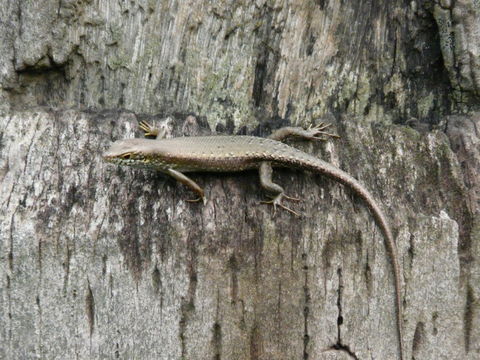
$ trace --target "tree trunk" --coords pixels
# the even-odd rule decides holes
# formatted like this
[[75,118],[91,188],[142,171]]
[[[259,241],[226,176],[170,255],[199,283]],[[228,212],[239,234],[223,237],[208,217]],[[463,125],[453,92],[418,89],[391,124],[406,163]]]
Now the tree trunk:
[[400,1],[281,0],[235,1],[59,1],[25,2],[0,0],[0,325],[0,359],[41,358],[274,359],[398,359],[392,267],[381,232],[366,207],[351,191],[318,175],[290,170],[275,170],[276,181],[284,186],[288,194],[304,200],[290,205],[303,214],[299,218],[258,203],[264,199],[256,173],[192,175],[206,189],[206,205],[184,202],[193,195],[183,185],[156,173],[104,164],[101,155],[113,140],[142,136],[137,128],[139,120],[165,125],[174,136],[214,133],[266,135],[282,125],[306,126],[321,121],[330,121],[341,140],[292,144],[349,172],[370,190],[386,213],[395,234],[401,264],[405,359],[477,359],[480,355],[480,111],[480,8],[474,0]]

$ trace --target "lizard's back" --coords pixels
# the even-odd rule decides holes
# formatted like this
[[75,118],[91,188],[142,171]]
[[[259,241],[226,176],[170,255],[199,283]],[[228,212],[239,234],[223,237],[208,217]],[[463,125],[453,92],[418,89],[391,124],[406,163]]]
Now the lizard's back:
[[281,142],[274,140],[251,136],[204,136],[202,137],[181,137],[157,140],[145,139],[129,139],[117,141],[114,145],[123,151],[128,152],[130,148],[142,151],[158,161],[168,163],[169,167],[182,172],[197,171],[216,171],[220,172],[231,171],[240,171],[257,168],[262,161],[271,161],[274,166],[290,165],[295,166],[297,162],[300,167],[306,162],[319,160],[299,150]]

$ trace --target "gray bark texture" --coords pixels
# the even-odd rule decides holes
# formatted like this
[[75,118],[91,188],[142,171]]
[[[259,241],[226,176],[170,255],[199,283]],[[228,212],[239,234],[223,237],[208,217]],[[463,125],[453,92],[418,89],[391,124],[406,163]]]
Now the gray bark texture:
[[275,179],[289,194],[304,200],[290,205],[303,214],[300,218],[258,203],[264,199],[256,173],[230,174],[200,174],[191,176],[206,189],[206,205],[184,202],[193,196],[184,186],[156,173],[108,165],[100,156],[113,140],[141,136],[137,127],[140,120],[163,124],[175,136],[216,133],[265,135],[284,125],[306,126],[326,120],[342,138],[322,143],[301,142],[294,145],[336,165],[361,181],[374,194],[393,227],[400,258],[406,359],[480,359],[480,2],[475,0],[357,0],[257,0],[29,1],[0,0],[0,358],[5,359],[321,359],[399,359],[392,270],[381,233],[362,201],[340,185],[315,174],[286,170],[275,171]]

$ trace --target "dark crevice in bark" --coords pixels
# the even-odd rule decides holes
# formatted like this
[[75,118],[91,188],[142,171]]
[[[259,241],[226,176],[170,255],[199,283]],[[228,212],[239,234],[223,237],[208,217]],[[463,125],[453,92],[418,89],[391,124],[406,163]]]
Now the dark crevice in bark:
[[264,86],[263,86],[266,75],[267,69],[268,51],[262,51],[257,60],[257,63],[255,67],[255,78],[253,84],[253,88],[252,95],[254,102],[255,106],[259,106],[261,104],[263,96],[263,92]]
[[138,189],[132,189],[132,186],[124,185],[127,189],[126,190],[130,195],[125,200],[125,204],[122,210],[122,217],[124,220],[124,226],[118,240],[119,247],[126,259],[127,266],[131,272],[134,279],[137,283],[139,281],[142,275],[142,259],[140,249],[140,238],[138,226],[139,221],[138,216],[138,196],[139,192]]
[[322,12],[325,8],[325,0],[315,0],[315,2],[314,0],[315,4],[319,6],[320,10],[322,10]]
[[10,223],[9,239],[8,250],[8,268],[11,275],[13,272],[13,265],[14,255],[13,244],[14,240],[13,237],[15,226],[14,226],[16,210],[15,210],[11,218]]
[[89,282],[88,281],[87,295],[86,293],[85,301],[87,320],[88,318],[89,332],[90,336],[92,336],[94,330],[95,322],[95,303],[93,293]]
[[190,314],[194,311],[194,306],[193,301],[182,298],[181,313],[180,321],[179,326],[179,333],[181,349],[181,354],[182,354],[181,358],[184,359],[188,357],[186,349],[186,332],[187,324],[190,318]]
[[16,69],[17,74],[24,75],[29,75],[42,77],[47,79],[52,76],[51,73],[56,73],[61,74],[65,79],[65,64],[56,64],[51,56],[47,54],[38,60],[35,64],[31,65],[24,65],[20,68]]
[[121,82],[120,85],[121,89],[119,98],[117,106],[119,108],[123,108],[125,103],[125,92],[126,84],[123,82]]
[[338,247],[338,242],[332,237],[328,237],[330,238],[327,238],[323,247],[321,255],[322,263],[322,269],[326,270],[330,269],[331,265],[331,260],[333,257],[336,250],[337,245]]
[[197,258],[198,254],[197,245],[195,241],[196,232],[194,235],[190,234],[187,241],[188,253],[189,253],[188,262],[187,266],[189,279],[188,298],[188,303],[192,310],[194,309],[195,305],[195,300],[197,284],[198,280],[197,265],[198,260]]
[[212,344],[214,352],[213,360],[221,360],[222,350],[222,328],[220,323],[222,318],[220,314],[220,291],[217,287],[216,311],[216,317],[215,322],[213,326],[213,331]]
[[472,331],[472,327],[474,304],[475,300],[473,290],[469,283],[467,286],[466,298],[463,323],[464,321],[464,334],[465,350],[467,354],[470,350],[471,339]]
[[[70,272],[70,268],[71,256],[72,256],[71,252],[72,252],[68,243],[66,245],[66,258],[62,265],[64,269],[64,282],[63,291],[65,295],[67,291],[67,290]],[[39,240],[39,249],[41,244]],[[39,258],[41,256],[40,252],[39,254]]]
[[410,234],[409,241],[409,246],[407,252],[409,257],[410,263],[412,262],[415,256],[415,236],[414,234]]
[[259,360],[261,357],[261,335],[257,324],[255,323],[251,331],[250,336],[250,359],[253,360]]
[[156,264],[151,275],[152,280],[152,284],[153,290],[156,295],[158,295],[160,287],[161,287],[161,279],[160,272]]
[[11,353],[12,349],[12,309],[11,288],[11,279],[9,275],[7,275],[6,278],[6,289],[8,305],[8,323],[7,327],[8,339],[8,345],[9,353]]
[[365,279],[368,297],[369,298],[371,297],[373,286],[372,269],[371,269],[369,261],[369,256],[367,251],[367,255],[366,257],[364,275],[365,273]]
[[41,305],[40,296],[41,295],[37,294],[36,299],[36,304],[38,320],[38,344],[40,356],[40,358],[43,358],[42,354],[42,350],[43,330],[43,313]]
[[279,320],[277,321],[281,322],[282,308],[281,309],[282,299],[282,284],[280,280],[277,285],[277,299],[276,310],[275,310],[279,318]]
[[213,343],[214,353],[213,360],[221,360],[222,344],[222,332],[221,325],[217,322],[215,322],[213,326]]
[[179,324],[179,333],[181,352],[181,359],[185,359],[187,355],[186,350],[186,340],[185,335],[187,318],[188,314],[188,304],[186,303],[184,298],[182,298],[182,304],[180,310],[181,314]]
[[304,294],[304,303],[305,301],[303,313],[304,317],[304,324],[303,347],[303,360],[308,360],[309,356],[308,351],[308,346],[310,341],[310,337],[308,329],[308,323],[310,311],[311,298],[310,293],[308,277],[308,271],[309,269],[306,261],[307,259],[307,254],[302,254],[304,277],[304,288],[303,286]]
[[342,307],[342,299],[343,281],[342,272],[341,268],[338,268],[337,271],[339,286],[337,292],[337,307],[338,311],[337,322],[337,341],[340,345],[341,341],[341,325],[343,324]]
[[277,50],[279,38],[277,33],[282,30],[275,27],[275,11],[270,5],[265,4],[258,13],[258,18],[262,19],[261,25],[258,30],[258,35],[256,40],[257,44],[256,52],[257,56],[255,67],[255,75],[253,83],[252,99],[255,107],[258,112],[265,113],[263,109],[270,102],[272,109],[272,114],[277,114],[278,110],[277,99],[278,91],[274,91],[267,93],[268,84],[272,82],[279,62],[280,56]]
[[415,329],[412,346],[412,355],[414,355],[414,357],[423,343],[424,343],[425,339],[425,324],[422,322],[418,322]]
[[307,56],[311,56],[313,54],[314,46],[316,41],[316,37],[312,34],[310,33],[308,37],[307,44],[305,52]]
[[337,343],[330,348],[341,351],[346,353],[354,359],[358,360],[358,358],[354,352],[350,349],[348,345],[342,343],[341,330],[341,326],[343,325],[342,304],[343,280],[342,269],[338,267],[337,272],[339,282],[339,286],[337,292],[337,306],[338,310],[337,325]]
[[237,302],[238,298],[238,273],[239,269],[238,266],[238,262],[234,254],[232,254],[229,259],[228,265],[230,270],[230,275],[231,279],[230,284],[230,289],[231,303],[234,304]]
[[[69,83],[66,79],[66,68],[65,64],[54,64],[50,57],[45,56],[39,60],[37,64],[31,65],[27,65],[23,64],[21,68],[17,69],[16,73],[18,77],[17,86],[9,91],[9,96],[13,109],[21,110],[33,106],[62,106],[65,102],[65,94],[68,90]],[[35,99],[30,98],[30,92],[35,92],[36,96]]]
[[348,346],[338,343],[331,347],[332,349],[343,352],[349,355],[352,359],[359,360],[359,359],[355,354],[355,353],[351,351],[351,350]]
[[103,254],[102,257],[102,276],[104,279],[107,273],[107,260],[108,258],[106,254]]
[[432,324],[433,328],[432,333],[435,337],[438,333],[438,327],[437,323],[438,317],[438,312],[435,311],[432,315]]

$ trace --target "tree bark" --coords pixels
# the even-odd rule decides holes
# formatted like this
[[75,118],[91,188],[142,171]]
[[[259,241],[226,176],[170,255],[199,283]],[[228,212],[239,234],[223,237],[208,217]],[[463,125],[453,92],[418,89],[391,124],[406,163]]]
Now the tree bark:
[[306,126],[321,121],[331,122],[341,138],[335,141],[292,144],[340,167],[364,183],[385,210],[394,231],[402,268],[405,348],[406,359],[476,359],[480,354],[480,114],[478,106],[480,94],[480,8],[471,0],[443,1],[278,1],[64,1],[23,2],[0,0],[0,341],[0,358],[310,359],[397,359],[398,354],[392,270],[381,232],[361,200],[333,181],[302,171],[278,170],[274,175],[290,195],[304,200],[291,206],[303,214],[299,217],[258,204],[264,198],[256,173],[193,175],[205,189],[208,200],[205,205],[184,202],[192,196],[189,190],[160,174],[105,164],[100,156],[113,140],[142,136],[136,126],[141,119],[165,125],[174,136],[214,133],[266,135],[284,125]]

